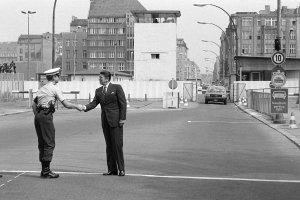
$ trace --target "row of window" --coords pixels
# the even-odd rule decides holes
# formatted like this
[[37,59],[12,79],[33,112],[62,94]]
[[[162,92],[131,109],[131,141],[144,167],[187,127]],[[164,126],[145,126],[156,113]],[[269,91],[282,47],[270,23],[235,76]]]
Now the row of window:
[[[265,40],[274,40],[277,36],[277,32],[274,30],[270,30],[272,31],[269,31],[264,34]],[[242,39],[245,40],[251,40],[252,38],[251,31],[243,31],[242,34]],[[290,30],[289,35],[289,39],[294,40],[296,39],[296,35],[294,30]],[[257,36],[257,40],[260,40],[261,39],[260,30]],[[284,38],[282,39],[287,39],[285,38],[287,37],[283,36]]]
[[[89,54],[89,58],[115,58],[115,52],[101,52],[91,51]],[[117,52],[117,58],[124,58],[124,52]]]
[[94,35],[115,35],[117,34],[121,35],[125,33],[125,28],[89,28],[88,31],[89,34]]
[[[266,18],[264,21],[263,19],[264,23],[262,23],[262,20],[258,19],[257,20],[257,26],[265,25],[266,26],[273,26],[273,27],[277,26],[277,19],[270,18]],[[243,17],[242,20],[242,26],[246,27],[253,26],[253,18],[251,17]],[[290,19],[289,21],[290,26],[296,26],[296,21],[297,23],[296,19]],[[282,19],[282,23],[281,24],[282,26],[286,26],[287,25],[287,21],[286,19]]]
[[103,17],[101,18],[92,18],[88,19],[88,22],[91,23],[123,23],[125,20],[125,18],[110,18],[112,17],[108,18]]
[[[77,46],[78,40],[73,40],[67,39],[66,42],[66,46],[70,46],[72,42],[72,46]],[[82,42],[82,46],[86,46],[86,44],[87,40],[85,39],[83,39]]]
[[[66,50],[66,58],[71,58],[71,51],[70,50]],[[82,58],[87,58],[87,52],[88,51],[84,50],[82,52]],[[73,57],[74,55],[77,59],[78,55],[78,51],[76,50],[74,51],[73,49]]]
[[[271,53],[269,54],[274,53],[274,44],[265,44],[264,47],[264,52],[262,52],[261,46],[259,45],[257,45],[257,53],[269,53]],[[243,44],[242,47],[242,53],[245,54],[252,54],[252,45]],[[289,53],[291,54],[295,54],[296,52],[296,45],[294,44],[289,44]],[[283,53],[286,53],[286,44],[284,44],[283,43],[282,48]]]
[[9,52],[11,53],[0,53],[0,57],[17,57],[17,54],[15,53]]
[[[97,68],[107,70],[113,70],[113,68],[115,64],[116,63],[111,63],[95,62],[88,62],[89,69],[90,68]],[[121,62],[122,63],[117,63],[118,72],[119,71],[124,71],[125,69],[125,64]]]
[[[69,71],[71,70],[71,62],[66,62],[66,70]],[[82,68],[84,69],[88,69],[88,67],[87,62],[83,62],[82,64]],[[75,62],[75,67],[77,67],[77,62]]]
[[92,40],[88,42],[89,44],[89,46],[115,46],[115,44],[118,46],[124,46],[124,40],[100,40],[96,41],[98,40]]

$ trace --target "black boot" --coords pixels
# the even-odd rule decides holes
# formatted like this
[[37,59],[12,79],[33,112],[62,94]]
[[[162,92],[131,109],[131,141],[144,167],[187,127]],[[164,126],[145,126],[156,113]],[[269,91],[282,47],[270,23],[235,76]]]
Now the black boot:
[[42,166],[41,177],[44,178],[58,178],[59,176],[59,174],[57,174],[51,171],[50,168],[50,161],[44,161],[42,162]]

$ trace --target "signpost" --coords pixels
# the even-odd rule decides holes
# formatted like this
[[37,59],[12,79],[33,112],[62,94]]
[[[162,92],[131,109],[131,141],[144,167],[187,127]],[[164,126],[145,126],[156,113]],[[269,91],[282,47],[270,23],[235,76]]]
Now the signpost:
[[169,81],[168,85],[171,90],[172,88],[172,98],[171,96],[172,100],[171,103],[171,107],[175,106],[172,104],[174,104],[173,101],[173,92],[175,88],[176,90],[178,83],[177,85],[176,79],[175,81],[172,77],[172,80]]
[[277,51],[274,53],[273,54],[271,58],[272,62],[276,65],[282,65],[285,61],[286,57],[285,56],[282,52],[278,51]]
[[273,88],[275,89],[271,89],[271,113],[278,114],[288,113],[288,90],[286,87],[285,89],[281,88]]
[[274,65],[277,65],[271,70],[272,76],[270,85],[271,89],[271,95],[270,99],[271,105],[271,114],[275,114],[274,123],[276,123],[280,124],[285,123],[285,121],[283,117],[283,113],[288,113],[288,89],[286,89],[280,88],[285,85],[286,81],[285,71],[281,66],[285,61],[286,60],[285,56],[282,52],[278,51],[276,51],[271,57],[271,59]]

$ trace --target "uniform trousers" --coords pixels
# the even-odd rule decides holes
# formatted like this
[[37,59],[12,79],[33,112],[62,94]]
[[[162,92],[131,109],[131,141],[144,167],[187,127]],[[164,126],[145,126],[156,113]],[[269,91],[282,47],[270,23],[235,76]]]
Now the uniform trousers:
[[118,127],[120,126],[114,127],[110,127],[106,118],[105,113],[102,118],[102,126],[106,144],[106,151],[107,161],[108,171],[116,172],[117,171],[125,171],[124,161],[123,148],[123,127]]
[[39,158],[40,162],[46,161],[50,162],[52,161],[53,153],[55,146],[55,130],[53,121],[53,117],[52,113],[49,113],[49,111],[40,110],[35,116],[34,122],[38,140]]

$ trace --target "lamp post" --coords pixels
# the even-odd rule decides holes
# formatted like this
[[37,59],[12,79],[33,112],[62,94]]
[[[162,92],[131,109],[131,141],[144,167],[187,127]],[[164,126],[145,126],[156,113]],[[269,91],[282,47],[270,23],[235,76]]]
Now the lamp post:
[[[220,29],[223,33],[228,43],[229,44],[230,44],[229,39],[228,38],[224,30],[219,26],[213,23],[202,22],[198,22],[198,24],[205,24],[212,25]],[[225,78],[224,80],[225,74],[225,69],[224,64],[225,66],[224,60],[224,56],[223,56],[223,65],[222,63],[223,74],[224,84],[225,82]],[[228,46],[228,50],[230,53],[231,49],[230,45]],[[223,51],[222,49],[223,54],[224,55],[225,55]]]
[[[212,43],[216,45],[220,48],[222,55],[222,76],[224,83],[225,81],[225,77],[224,62],[224,57],[225,55],[223,50],[220,45],[212,41],[202,40],[200,41],[205,42],[207,42]],[[220,63],[220,58],[219,61]]]
[[53,9],[52,28],[52,68],[54,67],[55,57],[55,12],[57,0],[55,0],[54,3]]
[[[224,64],[222,61],[222,78],[225,84],[225,75]],[[216,55],[216,56],[219,61],[219,64],[221,62],[220,59],[216,53],[212,51],[208,50],[202,50],[205,52],[210,52]]]
[[82,27],[81,26],[77,26],[77,29],[73,31],[73,32],[75,36],[74,35],[73,50],[73,69],[74,67],[73,72],[73,80],[75,80],[76,72],[76,60],[77,54],[76,56],[77,52],[76,54],[77,39],[76,38],[78,30]]
[[[221,10],[227,14],[230,20],[231,26],[234,28],[235,32],[235,40],[236,44],[235,55],[238,56],[238,36],[237,27],[229,13],[224,9],[214,4],[194,4],[194,6],[200,7],[211,6],[215,7]],[[238,74],[237,69],[237,63],[236,66],[236,80],[238,80],[237,78]],[[241,77],[241,74],[240,75]]]
[[27,71],[28,75],[27,77],[29,81],[30,79],[30,55],[29,40],[29,16],[30,14],[34,14],[37,12],[33,11],[29,11],[25,12],[26,11],[21,11],[21,13],[26,14],[27,14],[28,20],[28,30],[27,45],[28,50],[27,48],[28,55],[27,64]]

